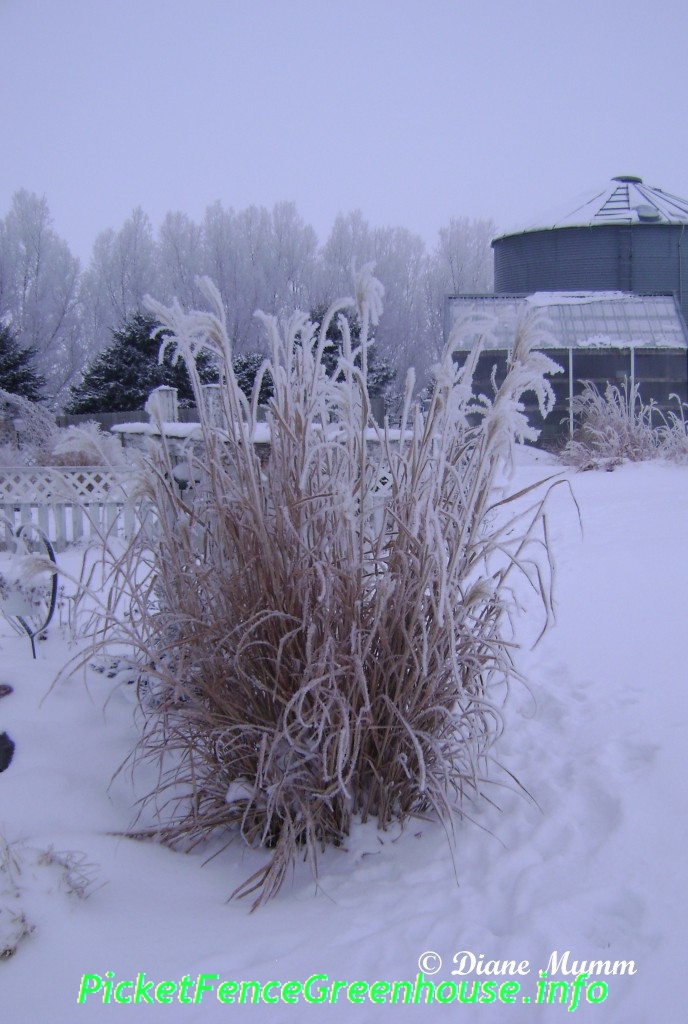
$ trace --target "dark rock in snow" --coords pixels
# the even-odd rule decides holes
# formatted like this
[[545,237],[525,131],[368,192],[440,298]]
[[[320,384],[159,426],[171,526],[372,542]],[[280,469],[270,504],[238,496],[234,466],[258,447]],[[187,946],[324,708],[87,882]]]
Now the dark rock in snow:
[[0,736],[0,772],[4,771],[11,763],[15,747],[14,743],[7,733],[3,732]]

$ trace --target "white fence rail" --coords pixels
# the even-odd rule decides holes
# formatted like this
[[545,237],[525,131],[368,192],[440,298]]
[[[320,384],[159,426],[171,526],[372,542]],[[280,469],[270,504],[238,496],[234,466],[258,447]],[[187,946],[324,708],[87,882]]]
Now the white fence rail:
[[9,526],[15,531],[22,523],[33,523],[47,535],[58,551],[70,544],[107,534],[129,539],[139,527],[140,522],[135,501],[130,497],[136,475],[127,469],[114,471],[108,468],[94,467],[82,468],[0,467],[0,515],[9,522],[0,524],[0,545],[7,546],[9,539]]

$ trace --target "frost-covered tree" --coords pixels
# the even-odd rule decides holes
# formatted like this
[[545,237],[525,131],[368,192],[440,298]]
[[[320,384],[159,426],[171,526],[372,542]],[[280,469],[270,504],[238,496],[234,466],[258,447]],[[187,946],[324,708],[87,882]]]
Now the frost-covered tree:
[[319,302],[326,306],[340,295],[346,294],[350,287],[352,267],[362,266],[373,260],[374,256],[370,226],[359,209],[346,214],[338,214],[327,239],[321,248],[319,256],[318,279]]
[[[158,360],[161,338],[152,336],[160,325],[149,314],[135,313],[121,330],[114,331],[114,343],[99,355],[85,370],[81,381],[70,389],[70,397],[65,411],[72,414],[137,410],[143,408],[151,391],[162,385],[176,387],[180,408],[194,404],[193,393],[186,370],[181,363],[174,365],[168,356],[161,364]],[[218,378],[208,360],[202,360],[199,369],[204,383],[210,383]]]
[[279,203],[270,211],[263,207],[252,206],[238,212],[217,202],[206,210],[202,231],[203,267],[206,274],[217,281],[225,312],[228,332],[236,352],[257,351],[264,347],[264,340],[253,312],[259,308],[272,315],[288,313],[311,302],[314,291],[313,281],[316,266],[317,238],[313,229],[300,218],[293,203]]
[[372,262],[375,266],[375,272],[385,289],[385,314],[376,330],[376,356],[388,361],[400,380],[404,379],[408,368],[413,365],[425,368],[427,344],[425,331],[426,313],[424,302],[424,276],[426,272],[426,254],[423,240],[406,229],[388,227],[372,228],[358,210],[346,215],[339,215],[322,250],[319,281],[321,301],[326,304],[339,294],[344,294],[353,268]]
[[15,339],[7,326],[0,325],[0,388],[5,392],[23,397],[28,400],[36,402],[41,399],[45,382],[35,368],[35,352],[30,349],[23,349]]
[[473,219],[464,216],[450,219],[448,225],[440,230],[438,243],[434,254],[443,283],[447,288],[448,294],[486,293],[493,291],[493,260],[490,241],[496,233],[496,226],[491,220]]
[[446,296],[454,294],[481,294],[493,292],[493,260],[490,242],[497,229],[491,220],[473,219],[466,217],[456,217],[440,230],[437,244],[427,260],[423,283],[425,319],[426,350],[433,363],[440,356],[444,343],[444,313]]
[[289,311],[307,306],[313,298],[314,283],[318,243],[315,231],[299,216],[294,202],[281,202],[274,205],[271,214],[271,229],[272,241],[270,251],[272,258],[272,274],[275,285],[272,304],[276,312]]
[[193,222],[186,214],[179,212],[168,212],[165,217],[158,232],[157,247],[158,276],[161,293],[170,298],[176,297],[185,309],[200,305],[201,297],[196,281],[203,269],[203,231],[201,226]]
[[107,229],[96,237],[89,266],[81,279],[80,300],[84,333],[88,339],[90,352],[97,353],[110,343],[112,332],[142,308],[145,295],[157,289],[158,281],[156,251],[151,222],[141,207],[135,209],[119,231]]
[[267,224],[267,212],[254,207],[237,214],[232,208],[227,209],[218,201],[207,208],[203,224],[203,272],[217,281],[226,317],[227,329],[235,351],[259,349],[260,334],[252,312],[258,306],[269,306],[264,277],[269,239]]
[[376,343],[379,355],[391,361],[396,370],[400,381],[404,380],[409,369],[414,366],[417,378],[422,375],[431,362],[425,328],[426,314],[424,303],[423,281],[427,260],[424,241],[403,227],[389,228],[377,228],[373,233],[373,258],[377,276],[385,284],[385,312],[376,331]]
[[44,377],[46,384],[46,396],[56,403],[66,385],[84,362],[77,306],[80,263],[71,253],[67,244],[55,232],[46,199],[22,189],[13,196],[11,207],[5,218],[0,221],[0,320],[9,326],[13,336],[21,348],[35,352],[36,372]]

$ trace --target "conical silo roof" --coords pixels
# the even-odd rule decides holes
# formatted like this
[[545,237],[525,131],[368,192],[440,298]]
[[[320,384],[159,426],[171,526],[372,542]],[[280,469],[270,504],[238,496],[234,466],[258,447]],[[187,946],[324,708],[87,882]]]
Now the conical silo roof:
[[598,189],[527,226],[504,232],[501,237],[525,232],[570,227],[591,227],[608,224],[688,224],[688,201],[643,182],[642,178],[630,175],[621,175],[614,178],[602,189]]

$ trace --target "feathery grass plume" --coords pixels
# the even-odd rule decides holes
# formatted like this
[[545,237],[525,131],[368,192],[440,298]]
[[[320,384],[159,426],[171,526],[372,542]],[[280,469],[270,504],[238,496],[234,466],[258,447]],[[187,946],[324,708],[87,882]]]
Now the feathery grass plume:
[[672,393],[669,398],[677,404],[677,411],[669,410],[663,418],[663,422],[658,428],[660,436],[662,454],[671,461],[685,463],[688,459],[688,403],[682,402],[679,396]]
[[[137,758],[155,762],[158,782],[144,803],[157,815],[149,828],[140,819],[135,832],[187,847],[213,836],[240,834],[247,843],[270,850],[268,863],[236,891],[255,894],[255,906],[275,894],[300,854],[316,873],[318,851],[343,842],[354,816],[376,819],[380,829],[414,815],[436,814],[450,831],[464,800],[480,794],[493,743],[503,726],[498,702],[513,671],[509,619],[516,606],[511,578],[524,573],[549,617],[551,610],[544,496],[501,496],[496,477],[512,457],[514,439],[535,437],[524,416],[522,394],[534,390],[544,414],[554,403],[545,375],[557,367],[532,347],[542,328],[534,315],[517,322],[507,378],[492,399],[472,397],[471,377],[479,345],[461,370],[453,357],[464,330],[476,331],[476,322],[454,329],[436,373],[437,383],[426,418],[412,401],[413,375],[408,376],[401,431],[375,427],[371,415],[365,375],[368,328],[380,314],[382,288],[368,266],[356,277],[355,296],[332,305],[319,326],[297,313],[284,324],[261,313],[270,346],[265,366],[275,386],[268,416],[270,452],[262,462],[256,452],[258,378],[250,401],[237,384],[220,296],[208,280],[202,285],[214,311],[184,313],[178,305],[148,304],[167,334],[162,348],[185,360],[198,400],[201,422],[185,454],[195,486],[180,495],[173,481],[172,456],[164,444],[149,454],[144,485],[156,523],[115,560],[102,642],[133,644],[147,679],[140,704],[144,716]],[[208,350],[221,367],[224,428],[217,428],[205,413],[194,356]],[[338,315],[344,342],[336,374],[326,373],[327,326]],[[355,347],[344,310],[356,303],[362,329]]]
[[41,464],[52,466],[122,466],[125,461],[120,438],[102,430],[97,422],[88,421],[78,426],[74,425],[56,429],[40,459]]

